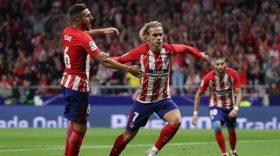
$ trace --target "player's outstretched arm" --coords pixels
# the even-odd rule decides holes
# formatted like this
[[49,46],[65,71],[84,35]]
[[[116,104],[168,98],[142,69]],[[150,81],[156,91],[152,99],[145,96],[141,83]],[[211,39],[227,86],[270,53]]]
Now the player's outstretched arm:
[[211,60],[211,58],[205,53],[207,52],[201,52],[202,56],[202,59],[208,62],[212,61]]
[[208,62],[212,59],[205,53],[207,52],[200,52],[197,48],[189,46],[182,44],[171,44],[171,46],[174,50],[176,54],[182,53],[187,54],[189,54],[199,58]]
[[108,28],[97,29],[93,29],[85,32],[88,34],[92,37],[95,37],[106,34],[115,33],[117,35],[119,35],[119,32],[117,28],[112,27],[108,27]]
[[198,109],[200,104],[201,96],[201,95],[204,93],[199,90],[201,89],[198,89],[198,90],[195,97],[194,106],[194,110],[192,120],[192,124],[195,125],[196,125],[196,124],[198,117]]
[[143,75],[143,71],[141,70],[139,66],[136,65],[130,66],[123,64],[120,63],[116,61],[111,58],[110,58],[108,54],[104,52],[99,52],[95,57],[96,60],[100,63],[109,68],[117,69],[120,70],[131,73],[133,75],[137,77],[141,77]]

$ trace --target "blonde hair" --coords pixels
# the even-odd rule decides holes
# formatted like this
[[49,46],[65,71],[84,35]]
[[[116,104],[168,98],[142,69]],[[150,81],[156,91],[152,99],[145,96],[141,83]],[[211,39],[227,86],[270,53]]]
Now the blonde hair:
[[139,32],[139,37],[140,37],[142,41],[146,41],[146,38],[149,34],[149,29],[152,27],[162,27],[162,24],[160,22],[156,21],[152,21],[148,23],[147,23],[143,26]]

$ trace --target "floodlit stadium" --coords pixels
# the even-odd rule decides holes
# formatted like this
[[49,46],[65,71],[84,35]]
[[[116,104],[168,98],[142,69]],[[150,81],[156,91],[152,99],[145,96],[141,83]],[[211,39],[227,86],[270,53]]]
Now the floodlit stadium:
[[[238,156],[278,156],[280,152],[280,11],[280,0],[161,0],[28,0],[0,0],[0,156],[112,156],[116,155],[127,156],[197,156],[202,155],[215,156],[219,155]],[[221,127],[218,116],[225,119],[226,124]],[[226,125],[236,127],[236,132],[228,131]],[[237,113],[236,121],[226,118]],[[195,102],[200,104],[198,111],[194,106]],[[137,134],[137,127],[145,124]],[[73,5],[82,3],[86,6],[78,5],[75,9]],[[114,63],[116,61],[126,65],[121,65]],[[240,100],[240,106],[235,105]],[[196,114],[198,119],[193,121]],[[174,102],[168,101],[170,97]],[[141,79],[132,75],[138,75]]]

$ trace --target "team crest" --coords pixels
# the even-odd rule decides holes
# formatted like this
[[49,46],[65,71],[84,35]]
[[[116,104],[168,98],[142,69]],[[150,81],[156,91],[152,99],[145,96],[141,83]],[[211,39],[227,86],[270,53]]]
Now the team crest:
[[94,41],[90,41],[89,44],[90,47],[93,52],[95,49],[96,51],[97,47]]
[[169,61],[170,60],[166,57],[164,60],[165,65],[168,65]]

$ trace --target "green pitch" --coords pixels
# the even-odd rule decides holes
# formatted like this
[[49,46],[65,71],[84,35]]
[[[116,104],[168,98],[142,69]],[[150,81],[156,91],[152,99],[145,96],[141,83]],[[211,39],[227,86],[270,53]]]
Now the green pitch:
[[[63,155],[65,135],[65,129],[0,129],[0,156],[61,156]],[[179,130],[177,134],[170,143],[166,145],[158,155],[161,156],[199,156],[203,155],[208,156],[218,156],[220,155],[218,147],[214,139],[214,134],[212,130]],[[241,156],[280,156],[280,130],[238,130],[238,138],[239,138],[237,146],[238,151]],[[80,156],[108,156],[108,154],[114,141],[115,137],[121,133],[124,129],[103,129],[96,128],[92,129],[89,129],[84,141],[80,154]],[[145,151],[152,146],[160,132],[159,130],[149,130],[141,129],[135,139],[131,142],[123,152],[121,156],[144,156]],[[225,138],[227,139],[227,135],[225,129],[224,130]],[[229,145],[227,141],[227,150],[229,149]]]

